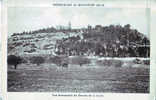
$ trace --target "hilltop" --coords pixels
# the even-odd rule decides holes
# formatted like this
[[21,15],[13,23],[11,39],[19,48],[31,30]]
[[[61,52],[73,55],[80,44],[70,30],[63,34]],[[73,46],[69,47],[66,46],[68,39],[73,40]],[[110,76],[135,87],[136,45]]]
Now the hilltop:
[[149,52],[149,48],[150,42],[148,38],[146,36],[139,32],[135,29],[131,29],[130,25],[128,24],[124,26],[116,25],[105,26],[97,25],[95,27],[89,26],[87,28],[75,29],[68,28],[66,29],[61,28],[59,29],[52,27],[44,29],[41,29],[33,31],[20,33],[15,33],[9,38],[8,39],[8,55],[12,54],[17,55],[40,55],[44,54],[57,55],[66,55],[70,56],[81,55],[92,56],[113,57],[149,57],[150,53]]

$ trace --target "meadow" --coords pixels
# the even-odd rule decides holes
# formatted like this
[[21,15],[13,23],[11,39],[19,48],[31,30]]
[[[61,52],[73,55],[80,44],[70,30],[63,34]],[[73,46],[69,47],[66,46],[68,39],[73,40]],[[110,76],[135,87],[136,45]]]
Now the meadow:
[[110,60],[102,59],[103,60],[95,59],[89,59],[89,62],[85,64],[80,65],[75,61],[79,61],[78,60],[74,60],[68,59],[70,60],[68,66],[69,67],[62,67],[57,64],[53,63],[51,63],[48,61],[39,65],[30,63],[25,63],[19,64],[17,69],[12,68],[14,67],[8,64],[8,92],[59,92],[63,93],[61,92],[88,93],[90,92],[95,93],[145,93],[149,93],[149,75],[150,68],[149,64],[143,63],[137,63],[133,61],[135,60],[126,60],[108,59]]

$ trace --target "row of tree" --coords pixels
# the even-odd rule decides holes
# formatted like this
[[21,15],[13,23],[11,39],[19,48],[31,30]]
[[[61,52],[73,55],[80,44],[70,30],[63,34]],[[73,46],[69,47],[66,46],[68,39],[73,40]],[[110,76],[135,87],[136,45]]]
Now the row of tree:
[[52,56],[49,58],[48,59],[42,56],[35,56],[27,58],[25,56],[25,58],[18,56],[13,55],[9,55],[7,59],[8,65],[13,65],[15,70],[16,68],[17,70],[17,65],[24,63],[28,63],[35,64],[38,66],[43,63],[48,62],[46,63],[51,63],[55,64],[60,67],[62,66],[62,67],[66,66],[64,67],[68,67],[69,63],[71,64],[83,66],[81,65],[85,64],[89,64],[90,62],[91,61],[87,58],[83,56],[77,56],[73,58],[69,58],[68,56]]

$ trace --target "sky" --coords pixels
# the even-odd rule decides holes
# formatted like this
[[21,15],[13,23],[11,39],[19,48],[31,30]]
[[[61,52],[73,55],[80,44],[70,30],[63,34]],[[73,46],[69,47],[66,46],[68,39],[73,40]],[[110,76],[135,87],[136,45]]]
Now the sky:
[[50,27],[51,26],[64,25],[68,25],[69,22],[71,22],[72,28],[78,28],[85,27],[88,25],[93,25],[91,26],[99,25],[99,24],[104,26],[112,24],[118,25],[119,24],[123,26],[124,25],[129,24],[133,27],[132,28],[136,29],[140,32],[147,35],[148,33],[148,29],[147,25],[149,24],[147,20],[148,20],[146,9],[142,8],[116,8],[96,7],[9,7],[8,10],[8,34],[9,36],[14,33],[32,30]]

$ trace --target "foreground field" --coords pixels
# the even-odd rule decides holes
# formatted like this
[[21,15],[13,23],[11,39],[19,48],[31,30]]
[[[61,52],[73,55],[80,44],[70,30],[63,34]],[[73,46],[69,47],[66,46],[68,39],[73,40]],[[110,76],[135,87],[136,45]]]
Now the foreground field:
[[8,91],[11,92],[101,92],[106,92],[113,93],[111,92],[124,93],[148,93],[149,91],[149,66],[137,65],[141,67],[124,67],[104,66],[100,66],[96,67],[87,65],[81,66],[81,67],[77,65],[71,65],[67,68],[63,68],[59,67],[54,64],[43,64],[39,66],[30,64],[32,65],[21,64],[18,68],[19,69],[15,70],[10,68],[8,70]]

